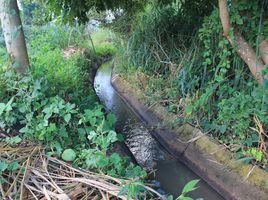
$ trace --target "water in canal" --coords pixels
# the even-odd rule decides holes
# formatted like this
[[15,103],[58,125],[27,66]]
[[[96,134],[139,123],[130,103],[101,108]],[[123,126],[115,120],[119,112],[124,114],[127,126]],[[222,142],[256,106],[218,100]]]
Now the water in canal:
[[[156,139],[151,136],[150,132],[128,105],[127,105],[117,93],[111,84],[112,60],[102,65],[98,70],[95,77],[94,84],[96,92],[106,109],[114,113],[117,117],[117,131],[123,133],[126,139],[125,143],[132,153],[139,164],[145,168],[151,170],[156,170],[153,177],[150,177],[160,183],[160,187],[166,192],[175,196],[181,193],[181,191],[184,185],[191,180],[196,179],[201,179],[197,175],[186,166],[171,155],[158,143]],[[220,200],[224,199],[204,181],[202,179],[199,183],[199,188],[188,195],[195,199],[200,198],[207,200]]]

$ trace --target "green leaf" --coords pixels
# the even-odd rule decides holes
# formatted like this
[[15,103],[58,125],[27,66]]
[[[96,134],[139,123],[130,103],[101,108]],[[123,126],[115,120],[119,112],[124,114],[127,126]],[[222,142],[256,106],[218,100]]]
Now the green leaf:
[[12,108],[11,104],[13,103],[14,97],[12,97],[8,102],[5,107],[5,110],[8,112],[12,110]]
[[6,105],[4,103],[0,103],[0,115],[4,112],[5,108]]
[[107,119],[110,127],[112,127],[116,122],[116,116],[114,114],[110,113],[107,115]]
[[19,130],[20,133],[27,133],[29,130],[27,126],[24,127]]
[[55,148],[57,154],[60,155],[61,154],[63,149],[62,148],[61,144],[60,143],[56,141],[55,143],[51,144],[51,149],[54,151]]
[[75,157],[76,159],[76,154],[74,150],[72,149],[66,149],[62,154],[62,156],[61,156],[64,161],[74,161]]
[[109,163],[109,159],[108,158],[104,156],[100,156],[98,160],[97,165],[98,167],[102,168],[106,167]]
[[188,115],[191,115],[193,111],[194,107],[195,106],[189,105],[185,108],[187,109],[185,110]]
[[189,182],[184,186],[184,187],[182,191],[182,194],[186,194],[187,193],[195,190],[196,189],[196,185],[198,184],[200,180],[193,180]]
[[11,163],[10,163],[8,167],[8,170],[12,171],[16,171],[17,170],[20,168],[20,164],[16,161]]
[[97,117],[103,116],[104,113],[100,110],[102,109],[97,109],[99,110],[94,111],[94,115]]
[[90,131],[89,136],[88,134],[88,139],[91,140],[97,136],[97,133],[94,131]]
[[71,114],[69,113],[65,115],[64,118],[65,122],[68,123],[69,123],[69,122],[71,118]]
[[89,157],[86,159],[86,163],[87,167],[91,168],[96,166],[97,159],[95,158],[97,157],[92,156],[94,157]]
[[117,135],[115,131],[109,131],[108,135],[107,136],[108,140],[109,138],[110,143],[113,143],[117,141],[118,139],[117,140]]
[[94,117],[90,118],[89,121],[91,126],[95,126],[97,121],[98,120]]
[[190,197],[186,197],[182,196],[183,197],[180,197],[176,200],[192,200],[194,199]]
[[167,198],[167,200],[173,200],[174,199],[172,195],[169,195]]
[[83,128],[78,128],[77,130],[79,137],[84,137],[86,134],[86,130]]
[[114,153],[110,156],[110,158],[111,162],[116,166],[120,165],[120,163],[122,160],[120,156],[118,155],[120,154]]
[[13,145],[15,145],[21,142],[23,140],[18,136],[14,136],[16,137],[7,137],[5,140],[6,143]]
[[219,130],[221,134],[224,134],[226,131],[228,127],[227,125],[222,125],[218,127]]
[[8,167],[8,163],[7,163],[4,161],[0,161],[0,172],[1,172],[5,171]]

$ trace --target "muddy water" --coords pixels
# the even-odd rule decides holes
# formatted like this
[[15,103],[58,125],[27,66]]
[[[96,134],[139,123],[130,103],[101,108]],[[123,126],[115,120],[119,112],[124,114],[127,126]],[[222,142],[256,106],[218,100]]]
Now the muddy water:
[[[171,155],[152,137],[146,125],[142,123],[135,113],[132,110],[121,98],[114,89],[111,83],[112,62],[107,62],[100,67],[95,77],[94,84],[95,90],[101,101],[108,110],[113,112],[117,117],[118,121],[116,127],[118,131],[124,134],[126,139],[125,143],[132,153],[139,164],[149,170],[155,170],[155,174],[149,177],[159,183],[161,189],[167,193],[177,196],[181,191],[184,185],[191,180],[196,179],[201,179],[197,175],[186,166]],[[199,188],[188,195],[194,198],[202,198],[208,200],[220,200],[224,199],[204,181],[202,179],[199,184]]]

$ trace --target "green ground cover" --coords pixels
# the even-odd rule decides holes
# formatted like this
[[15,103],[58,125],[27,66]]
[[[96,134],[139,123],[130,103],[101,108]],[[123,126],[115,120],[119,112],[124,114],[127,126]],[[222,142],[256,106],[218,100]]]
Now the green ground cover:
[[[133,164],[127,157],[123,157],[116,153],[108,153],[114,143],[121,140],[114,128],[116,120],[115,116],[110,113],[106,113],[103,107],[99,102],[92,85],[88,80],[89,74],[95,61],[102,56],[109,54],[113,54],[114,50],[109,42],[109,36],[106,36],[107,30],[105,33],[99,32],[93,34],[93,39],[95,43],[96,54],[92,49],[91,44],[78,27],[74,31],[72,27],[64,26],[59,26],[50,25],[39,27],[26,27],[26,35],[31,66],[29,72],[23,76],[18,75],[12,70],[12,66],[6,53],[4,46],[0,47],[0,62],[1,66],[0,81],[0,129],[7,137],[0,140],[9,144],[15,146],[25,141],[30,141],[45,145],[47,155],[60,158],[66,161],[72,162],[76,167],[80,167],[116,177],[123,177],[132,179],[142,183],[144,177],[146,177],[146,172],[140,167]],[[131,182],[132,193],[128,194],[137,196],[142,195],[140,186],[134,187]],[[20,166],[19,161],[1,161],[1,167],[16,163],[16,167]],[[74,51],[67,57],[63,56],[70,48]],[[0,168],[0,173],[10,168]],[[128,184],[123,191],[128,192]],[[0,175],[1,181],[6,180]]]

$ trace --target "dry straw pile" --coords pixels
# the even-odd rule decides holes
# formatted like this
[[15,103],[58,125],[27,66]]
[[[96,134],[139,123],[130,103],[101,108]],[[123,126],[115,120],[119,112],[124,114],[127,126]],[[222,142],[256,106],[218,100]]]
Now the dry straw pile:
[[[47,157],[44,152],[44,148],[35,144],[25,143],[15,147],[12,147],[4,143],[0,143],[0,160],[8,162],[13,161],[19,162],[21,166],[17,171],[5,171],[2,176],[6,181],[0,185],[0,199],[4,199],[9,200],[13,199],[38,200],[50,200],[54,199],[63,200],[78,200],[88,199],[93,200],[102,199],[106,200],[119,199],[123,200],[128,199],[126,195],[118,195],[125,184],[131,180],[120,179],[83,170],[72,167],[72,165],[52,157]],[[151,188],[146,187],[149,191],[154,192]]]

